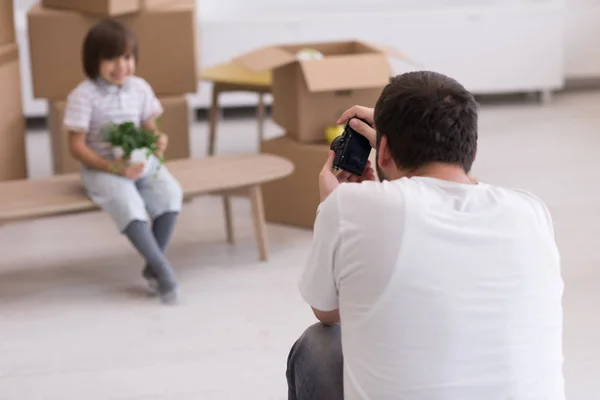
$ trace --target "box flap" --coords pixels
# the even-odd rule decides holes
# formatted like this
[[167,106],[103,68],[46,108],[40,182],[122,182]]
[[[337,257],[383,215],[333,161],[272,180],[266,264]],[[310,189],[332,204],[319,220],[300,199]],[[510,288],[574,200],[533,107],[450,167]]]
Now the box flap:
[[18,60],[19,56],[18,45],[12,42],[11,44],[0,46],[0,67],[7,63],[13,61]]
[[309,60],[301,61],[300,64],[309,92],[315,92],[360,89],[383,87],[388,83],[391,75],[391,68],[385,55],[379,54],[364,54],[360,55],[330,56],[322,60]]
[[263,72],[296,61],[295,55],[284,49],[279,47],[274,46],[260,49],[250,52],[234,58],[234,62],[238,63],[251,70],[257,72]]
[[361,44],[371,48],[376,51],[402,60],[412,65],[416,65],[416,63],[403,53],[394,47],[387,45],[375,44],[368,42],[364,42],[360,41]]
[[196,0],[139,0],[142,9],[146,9],[165,8],[175,6],[179,6],[196,7]]

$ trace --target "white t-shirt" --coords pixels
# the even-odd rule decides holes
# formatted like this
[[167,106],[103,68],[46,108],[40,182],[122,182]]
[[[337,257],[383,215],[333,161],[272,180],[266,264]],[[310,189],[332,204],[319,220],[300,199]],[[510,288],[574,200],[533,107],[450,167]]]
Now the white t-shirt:
[[550,215],[542,202],[534,196],[522,191],[504,189],[485,184],[469,185],[422,177],[380,183],[342,184],[320,206],[315,224],[313,249],[300,283],[301,295],[313,307],[322,311],[340,310],[344,359],[345,398],[349,400],[483,400],[564,400],[562,340],[562,300],[563,284]]

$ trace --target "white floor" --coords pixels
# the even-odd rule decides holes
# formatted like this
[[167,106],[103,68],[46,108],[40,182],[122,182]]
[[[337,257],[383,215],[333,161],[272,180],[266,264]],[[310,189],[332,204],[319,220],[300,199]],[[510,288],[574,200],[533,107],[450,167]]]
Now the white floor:
[[[289,346],[313,318],[297,294],[296,281],[310,244],[311,232],[270,224],[271,256],[269,263],[258,263],[247,199],[237,199],[234,206],[237,242],[233,247],[225,243],[220,199],[209,196],[187,204],[168,254],[179,274],[185,297],[182,306],[167,309],[146,295],[139,277],[142,261],[101,212],[10,225],[0,228],[0,400],[215,399],[286,399],[285,363]],[[596,307],[600,300],[600,252],[596,251],[600,241],[600,92],[558,95],[548,107],[532,103],[507,103],[482,107],[480,148],[475,171],[480,180],[530,189],[544,199],[553,213],[566,282],[565,305],[565,370],[569,400],[597,400],[600,387],[600,323]],[[257,152],[256,127],[252,118],[225,122],[220,129],[218,152]],[[28,139],[31,175],[36,178],[50,174],[49,142],[45,132],[32,132]],[[196,156],[205,155],[207,126],[198,122],[193,129],[193,151]],[[279,127],[268,124],[268,136],[279,135]]]

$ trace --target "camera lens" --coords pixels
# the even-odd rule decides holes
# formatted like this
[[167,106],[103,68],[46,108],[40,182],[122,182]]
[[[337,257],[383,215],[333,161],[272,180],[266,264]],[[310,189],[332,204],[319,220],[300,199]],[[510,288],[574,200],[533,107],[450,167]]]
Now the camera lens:
[[341,146],[342,136],[337,136],[332,142],[330,146],[330,149],[334,151],[338,151],[339,150]]

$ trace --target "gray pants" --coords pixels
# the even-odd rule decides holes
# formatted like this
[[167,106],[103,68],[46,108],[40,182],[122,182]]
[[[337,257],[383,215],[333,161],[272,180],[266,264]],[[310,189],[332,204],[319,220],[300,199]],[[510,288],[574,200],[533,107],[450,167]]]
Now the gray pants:
[[287,365],[288,400],[343,400],[343,361],[341,341],[341,330],[339,325],[329,326],[318,323],[307,329],[293,346],[289,354]]
[[153,156],[148,161],[150,167],[147,173],[135,181],[118,175],[86,168],[82,168],[82,181],[88,195],[94,203],[98,205],[111,216],[119,231],[123,232],[132,221],[147,221],[149,213],[152,220],[168,212],[180,212],[182,207],[183,193],[178,181],[171,174],[165,165],[159,168],[158,159]]

